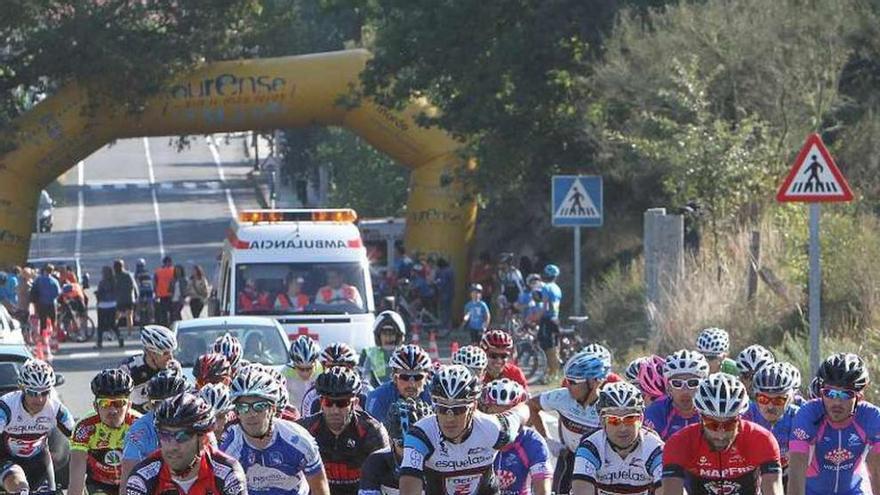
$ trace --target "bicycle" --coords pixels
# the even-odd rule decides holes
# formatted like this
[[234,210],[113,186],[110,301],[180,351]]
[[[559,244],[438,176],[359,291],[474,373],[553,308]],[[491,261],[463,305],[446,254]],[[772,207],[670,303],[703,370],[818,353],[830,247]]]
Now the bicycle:
[[57,336],[59,341],[70,339],[76,342],[84,342],[88,341],[94,336],[95,330],[95,324],[92,318],[86,314],[78,314],[67,301],[61,301],[59,305]]
[[537,340],[538,328],[537,324],[533,323],[524,323],[515,328],[511,333],[514,339],[514,362],[523,372],[529,385],[543,382],[546,375],[547,367],[547,357],[544,351],[540,347]]
[[580,334],[580,328],[590,319],[585,315],[583,316],[569,316],[567,320],[574,324],[569,327],[560,327],[560,332],[559,355],[562,363],[566,363],[571,357],[582,349],[586,345]]

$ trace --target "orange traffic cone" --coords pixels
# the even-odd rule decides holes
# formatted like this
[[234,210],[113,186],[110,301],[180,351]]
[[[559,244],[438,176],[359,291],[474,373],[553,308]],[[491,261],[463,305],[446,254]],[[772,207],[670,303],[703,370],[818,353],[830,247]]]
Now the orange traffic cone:
[[429,335],[428,349],[427,350],[432,360],[440,360],[438,345],[436,339],[436,333],[430,330]]

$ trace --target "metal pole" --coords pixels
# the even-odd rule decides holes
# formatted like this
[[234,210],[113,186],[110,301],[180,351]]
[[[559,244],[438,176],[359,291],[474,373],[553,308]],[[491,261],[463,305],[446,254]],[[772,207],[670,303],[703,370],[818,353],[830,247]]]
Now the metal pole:
[[581,309],[581,227],[579,226],[574,227],[574,290],[573,313],[576,317],[581,315],[580,307]]
[[820,322],[821,316],[820,309],[821,287],[820,247],[819,238],[820,203],[810,203],[809,234],[809,261],[810,265],[809,284],[809,311],[810,333],[810,360],[811,376],[815,376],[819,366]]

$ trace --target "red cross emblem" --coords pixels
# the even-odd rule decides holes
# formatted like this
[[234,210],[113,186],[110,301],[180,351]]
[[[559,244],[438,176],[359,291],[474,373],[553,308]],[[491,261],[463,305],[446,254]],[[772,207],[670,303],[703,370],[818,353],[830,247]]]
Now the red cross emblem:
[[315,333],[309,333],[309,328],[306,326],[299,326],[296,333],[289,333],[288,335],[291,340],[295,340],[297,338],[301,336],[307,336],[316,341],[320,340],[319,339],[319,335]]

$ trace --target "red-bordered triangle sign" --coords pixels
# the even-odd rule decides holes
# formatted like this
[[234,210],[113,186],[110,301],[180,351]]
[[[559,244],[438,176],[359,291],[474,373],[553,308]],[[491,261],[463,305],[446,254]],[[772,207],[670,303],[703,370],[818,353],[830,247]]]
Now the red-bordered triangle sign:
[[847,202],[853,200],[853,195],[846,180],[834,161],[818,134],[810,134],[793,164],[789,173],[776,194],[777,201],[784,202]]

